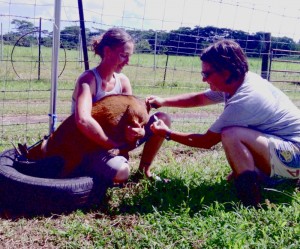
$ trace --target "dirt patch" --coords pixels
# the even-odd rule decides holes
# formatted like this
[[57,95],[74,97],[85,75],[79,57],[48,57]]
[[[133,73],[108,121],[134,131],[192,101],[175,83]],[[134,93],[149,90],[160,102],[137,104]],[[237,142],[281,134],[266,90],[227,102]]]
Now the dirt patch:
[[[49,122],[49,116],[43,115],[8,115],[6,116],[1,116],[0,119],[0,124],[5,125],[27,124],[34,124],[45,123]],[[177,113],[169,114],[171,117],[173,121],[187,120],[214,119],[219,115],[218,113],[214,113],[205,111],[198,111],[195,113]],[[57,122],[61,122],[69,116],[69,114],[59,114],[57,118]]]
[[[49,116],[41,115],[9,115],[7,116],[0,117],[0,123],[3,125],[26,124],[30,124],[45,123],[49,121]],[[169,114],[171,117],[173,121],[188,120],[192,120],[204,118],[207,119],[214,119],[220,114],[216,113],[214,113],[202,111],[201,112],[193,113],[181,113]],[[68,114],[60,114],[57,118],[57,122],[61,122],[68,117]]]
[[[0,117],[0,123],[3,125],[7,125],[26,124],[30,124],[47,123],[49,120],[49,116],[41,115],[7,115],[9,116],[4,116]],[[62,114],[57,117],[57,121],[60,122],[64,120],[64,119],[69,116],[66,114]]]

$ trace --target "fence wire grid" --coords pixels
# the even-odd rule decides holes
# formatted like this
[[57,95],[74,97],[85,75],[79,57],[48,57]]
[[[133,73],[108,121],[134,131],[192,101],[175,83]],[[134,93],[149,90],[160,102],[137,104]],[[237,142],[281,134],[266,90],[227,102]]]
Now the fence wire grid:
[[[136,48],[129,65],[122,71],[130,78],[133,88],[134,94],[143,98],[150,95],[168,96],[180,93],[206,90],[207,85],[202,82],[199,55],[202,49],[217,39],[226,38],[233,39],[240,43],[249,58],[250,70],[262,75],[263,57],[267,57],[266,74],[270,81],[288,94],[294,103],[299,106],[300,45],[296,31],[299,20],[300,6],[293,6],[294,12],[288,12],[288,7],[275,10],[261,1],[249,3],[248,1],[222,1],[204,0],[198,1],[178,0],[182,7],[176,19],[171,19],[169,13],[174,11],[167,0],[161,1],[158,7],[147,1],[140,1],[140,14],[134,15],[129,11],[132,6],[131,1],[119,1],[119,13],[114,13],[109,7],[109,1],[101,1],[94,3],[83,1],[83,10],[85,17],[87,44],[95,36],[114,26],[119,26],[127,30],[136,39]],[[7,148],[19,142],[31,144],[48,133],[50,101],[51,77],[52,30],[53,20],[54,1],[28,1],[24,3],[12,1],[0,1],[0,21],[1,25],[0,54],[0,147]],[[59,71],[57,109],[58,125],[70,114],[72,90],[79,74],[85,70],[77,1],[63,1],[61,9],[62,14],[61,27],[61,44],[59,54]],[[208,128],[222,110],[223,105],[211,107],[184,109],[166,108],[162,110],[171,114],[174,123],[179,129],[193,131]],[[282,23],[292,22],[285,31],[280,24],[275,30],[269,30],[267,24],[274,15]],[[249,24],[245,30],[239,30],[240,14],[245,11],[250,13],[249,17],[243,16]],[[88,46],[88,61],[90,69],[99,63],[99,58],[93,55]],[[258,30],[253,29],[254,16],[264,14],[264,21]],[[198,7],[198,13],[195,19],[186,19],[186,11]],[[215,9],[213,20],[209,24],[205,19],[205,14],[210,13],[212,5]],[[232,22],[226,26],[225,13],[231,7]],[[162,12],[160,17],[152,18],[150,14],[154,12]],[[265,36],[271,33],[271,39],[266,41]],[[172,23],[171,28],[167,29],[169,23]],[[266,49],[270,43],[270,50]]]

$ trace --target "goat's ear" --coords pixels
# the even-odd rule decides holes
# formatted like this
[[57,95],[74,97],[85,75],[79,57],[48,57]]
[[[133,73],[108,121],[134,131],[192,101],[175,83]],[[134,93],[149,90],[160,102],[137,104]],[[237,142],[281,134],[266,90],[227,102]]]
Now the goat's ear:
[[22,154],[20,155],[27,156],[28,154],[28,149],[26,144],[23,144],[23,145],[19,143],[18,144],[18,151]]

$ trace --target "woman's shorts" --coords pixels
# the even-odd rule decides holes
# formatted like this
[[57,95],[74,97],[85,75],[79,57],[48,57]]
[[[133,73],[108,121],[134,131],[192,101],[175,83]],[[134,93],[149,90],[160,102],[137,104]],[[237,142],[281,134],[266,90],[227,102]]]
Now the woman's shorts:
[[270,163],[271,165],[271,177],[283,177],[292,179],[296,179],[300,178],[300,145],[289,141],[283,140],[275,136],[269,136]]

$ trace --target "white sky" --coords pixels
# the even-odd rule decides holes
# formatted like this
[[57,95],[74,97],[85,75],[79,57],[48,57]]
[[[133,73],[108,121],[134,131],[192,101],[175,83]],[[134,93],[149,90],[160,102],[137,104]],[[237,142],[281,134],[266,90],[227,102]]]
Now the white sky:
[[[105,29],[111,26],[121,26],[127,28],[147,30],[149,29],[158,30],[166,30],[177,29],[180,27],[213,26],[238,30],[242,30],[246,32],[253,33],[260,31],[265,32],[270,32],[274,36],[286,36],[292,38],[298,42],[300,39],[300,0],[82,0],[83,4],[86,27],[93,29],[93,27]],[[29,18],[37,18],[54,19],[54,4],[55,0],[0,0],[0,21],[3,27],[3,33],[12,30],[13,26],[9,24],[13,18],[19,19],[26,18],[38,27],[38,21]],[[62,22],[61,27],[75,25],[79,23],[71,23],[79,19],[77,0],[62,0],[61,16]],[[46,22],[42,29],[52,30],[52,22]]]

